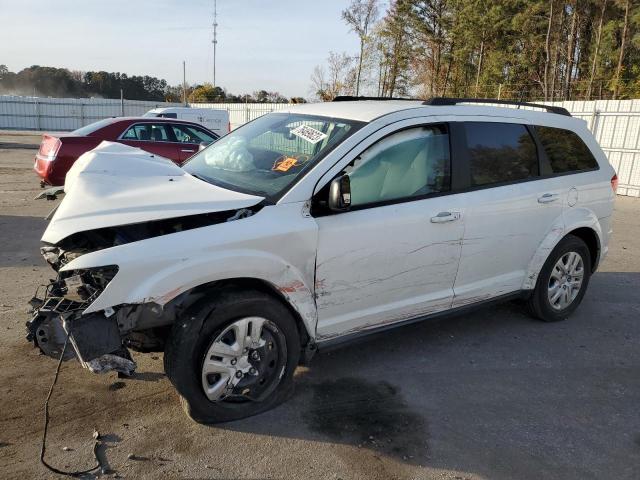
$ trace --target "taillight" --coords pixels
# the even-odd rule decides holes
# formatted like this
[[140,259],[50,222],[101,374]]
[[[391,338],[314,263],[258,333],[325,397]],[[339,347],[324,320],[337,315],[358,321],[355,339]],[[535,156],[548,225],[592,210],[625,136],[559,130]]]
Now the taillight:
[[613,190],[614,193],[618,192],[617,191],[618,186],[619,182],[617,175],[615,173],[611,179],[611,186]]
[[39,152],[40,155],[50,161],[54,160],[58,153],[61,146],[61,142],[59,138],[54,137],[45,135],[42,141]]

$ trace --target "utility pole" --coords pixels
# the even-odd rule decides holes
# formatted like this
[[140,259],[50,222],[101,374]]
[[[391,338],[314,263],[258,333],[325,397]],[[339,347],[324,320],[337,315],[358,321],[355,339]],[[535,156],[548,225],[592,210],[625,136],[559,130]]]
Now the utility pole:
[[214,0],[214,13],[213,22],[212,27],[213,25],[213,38],[212,42],[213,46],[213,86],[216,87],[216,59],[217,37],[217,25],[218,27],[217,18],[217,0]]
[[183,102],[186,107],[187,105],[186,84],[186,63],[183,59]]

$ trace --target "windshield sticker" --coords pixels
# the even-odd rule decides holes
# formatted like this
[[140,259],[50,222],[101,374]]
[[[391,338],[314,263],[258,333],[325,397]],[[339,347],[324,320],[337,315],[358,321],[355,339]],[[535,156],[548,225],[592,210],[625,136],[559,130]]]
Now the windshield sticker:
[[318,130],[305,125],[301,125],[290,131],[291,133],[309,142],[310,143],[315,144],[321,141],[327,137],[327,135]]
[[272,169],[274,171],[278,171],[285,172],[298,164],[298,159],[290,157],[285,157],[276,161]]

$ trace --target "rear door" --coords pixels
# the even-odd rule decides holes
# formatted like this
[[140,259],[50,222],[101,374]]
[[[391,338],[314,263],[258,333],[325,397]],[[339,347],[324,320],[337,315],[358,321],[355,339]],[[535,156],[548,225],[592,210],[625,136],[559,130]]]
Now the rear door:
[[461,134],[457,140],[462,144],[468,171],[468,186],[464,236],[459,267],[454,288],[455,296],[452,306],[457,307],[514,292],[522,288],[528,266],[540,243],[557,221],[562,221],[563,201],[567,193],[562,181],[555,178],[544,178],[541,174],[541,160],[538,154],[539,148],[530,128],[522,124],[489,122],[464,122],[457,125]]
[[163,122],[154,123],[152,122],[141,122],[132,125],[125,130],[118,140],[120,142],[164,157],[179,163],[181,158],[173,132],[167,123]]
[[[316,265],[316,300],[318,312],[317,338],[325,339],[386,324],[414,318],[450,308],[453,296],[453,285],[458,264],[463,230],[462,205],[463,195],[451,194],[449,133],[446,124],[389,128],[365,148],[361,148],[350,156],[350,162],[340,175],[345,174],[350,176],[352,208],[347,212],[315,214],[319,229]],[[328,185],[314,196],[314,205],[321,205],[328,191]]]
[[175,123],[170,125],[176,139],[179,157],[181,162],[185,161],[197,152],[198,152],[201,145],[206,146],[215,141],[218,137],[211,132],[209,132],[203,128],[193,125]]

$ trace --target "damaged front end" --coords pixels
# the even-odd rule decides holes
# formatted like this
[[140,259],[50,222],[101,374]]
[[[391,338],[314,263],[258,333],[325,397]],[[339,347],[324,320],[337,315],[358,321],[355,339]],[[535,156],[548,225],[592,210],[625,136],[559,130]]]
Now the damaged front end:
[[[116,315],[113,309],[83,315],[83,311],[98,297],[117,273],[118,267],[113,265],[77,271],[62,272],[45,287],[43,297],[39,299],[38,294],[30,301],[33,316],[27,323],[27,340],[31,341],[46,355],[57,358],[62,355],[64,346],[68,339],[73,349],[65,350],[63,359],[68,360],[75,355],[84,367],[95,373],[99,373],[114,370],[126,375],[133,375],[136,365],[123,342]],[[61,252],[57,247],[42,247],[42,253],[46,260],[56,269],[77,256],[77,252]]]
[[42,256],[57,273],[57,278],[39,289],[31,301],[32,317],[27,323],[27,339],[32,342],[45,354],[54,358],[60,358],[67,338],[73,348],[65,350],[64,359],[68,360],[75,355],[84,367],[96,373],[114,370],[126,375],[131,375],[136,367],[127,348],[139,351],[159,351],[163,350],[166,330],[174,321],[179,300],[162,306],[152,302],[129,304],[119,304],[99,311],[84,313],[88,308],[103,292],[118,273],[118,266],[114,265],[86,268],[79,270],[67,270],[67,265],[83,255],[97,251],[161,236],[250,217],[262,207],[256,207],[156,220],[135,224],[107,227],[75,233],[65,238],[55,245],[45,244],[41,249]]

